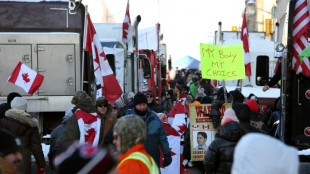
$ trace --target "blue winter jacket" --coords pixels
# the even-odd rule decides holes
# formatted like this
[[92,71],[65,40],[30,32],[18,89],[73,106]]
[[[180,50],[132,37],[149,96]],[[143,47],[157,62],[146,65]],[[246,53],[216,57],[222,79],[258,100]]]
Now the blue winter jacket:
[[[144,119],[145,122],[147,126],[147,139],[144,144],[147,152],[151,155],[159,167],[160,165],[160,154],[159,145],[162,149],[163,153],[164,154],[170,153],[169,143],[168,142],[166,133],[162,123],[156,114],[153,112],[148,108],[147,109],[147,115]],[[135,109],[133,109],[128,111],[126,115],[134,114],[136,115]]]

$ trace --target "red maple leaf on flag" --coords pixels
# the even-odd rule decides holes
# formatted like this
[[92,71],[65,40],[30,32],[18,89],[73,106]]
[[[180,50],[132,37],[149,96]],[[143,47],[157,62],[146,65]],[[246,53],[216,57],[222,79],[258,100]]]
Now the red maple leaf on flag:
[[29,77],[28,73],[24,73],[26,74],[22,74],[22,76],[23,80],[27,83],[31,81],[30,80],[28,77]]
[[[163,165],[164,158],[161,147],[160,149],[160,153],[161,151],[160,156],[160,168],[165,168]],[[176,155],[176,153],[172,151],[172,147],[171,149],[170,147],[171,157]]]
[[93,141],[95,137],[96,132],[94,128],[91,128],[87,130],[85,136],[85,142],[92,144]]
[[177,131],[182,134],[186,131],[184,130],[187,130],[187,126],[185,124],[181,124],[183,125],[177,127],[181,128]]

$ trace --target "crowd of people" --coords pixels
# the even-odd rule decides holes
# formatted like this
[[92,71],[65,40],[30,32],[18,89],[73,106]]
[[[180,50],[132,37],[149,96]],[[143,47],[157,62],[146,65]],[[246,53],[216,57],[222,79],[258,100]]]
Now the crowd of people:
[[[278,134],[277,124],[280,118],[278,113],[279,107],[279,98],[273,106],[261,109],[258,98],[253,94],[245,97],[238,89],[228,92],[222,87],[218,89],[212,85],[211,80],[202,78],[200,72],[178,71],[175,77],[170,83],[170,88],[164,88],[160,97],[160,104],[152,91],[134,93],[130,92],[123,93],[122,98],[111,103],[104,97],[99,97],[93,105],[90,95],[83,91],[78,91],[73,97],[71,102],[73,106],[67,109],[61,123],[51,132],[50,149],[48,156],[51,171],[57,173],[160,173],[160,166],[169,166],[172,161],[171,152],[163,124],[172,124],[174,119],[182,112],[189,119],[189,105],[194,104],[211,104],[211,109],[209,114],[216,132],[215,139],[209,144],[205,144],[208,136],[205,132],[198,132],[197,137],[198,146],[191,147],[189,129],[182,132],[184,149],[182,153],[184,159],[183,166],[199,173],[274,173],[298,173],[299,164],[297,150],[275,139]],[[31,154],[35,158],[37,169],[37,174],[44,173],[46,165],[42,149],[38,126],[38,120],[27,113],[27,100],[18,93],[12,92],[7,97],[7,103],[0,105],[0,173],[9,170],[13,173],[31,173]],[[281,152],[287,151],[287,163],[291,162],[291,167],[287,171],[283,165],[274,166],[271,162],[277,162],[268,157],[269,165],[263,158],[264,154],[271,156]],[[208,149],[202,162],[191,162],[190,149]],[[244,160],[248,153],[253,156],[257,155],[251,147],[255,147],[257,151],[263,151],[267,146],[267,140],[275,150],[260,153],[261,159],[248,157],[245,164]],[[222,120],[220,110],[224,102],[232,103],[232,108],[226,109]],[[257,166],[260,162],[267,166]],[[247,169],[243,171],[244,163]],[[255,145],[259,142],[263,145]]]

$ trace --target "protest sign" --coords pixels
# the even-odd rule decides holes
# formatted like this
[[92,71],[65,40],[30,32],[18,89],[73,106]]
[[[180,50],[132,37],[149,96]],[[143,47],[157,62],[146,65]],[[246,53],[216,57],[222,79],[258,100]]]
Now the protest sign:
[[[208,147],[210,144],[215,138],[215,134],[216,132],[213,126],[212,119],[208,116],[211,110],[211,104],[201,104],[197,105],[190,105],[189,109],[190,115],[190,127],[191,155],[191,160],[194,161],[203,161],[203,159],[206,153],[207,153]],[[226,109],[231,108],[232,108],[232,104],[230,103],[224,103],[220,109],[221,117],[222,118]]]
[[244,57],[243,46],[242,44],[220,45],[213,45],[200,43],[201,63],[201,70],[202,78],[210,79],[225,80],[229,80],[244,79],[245,77]]

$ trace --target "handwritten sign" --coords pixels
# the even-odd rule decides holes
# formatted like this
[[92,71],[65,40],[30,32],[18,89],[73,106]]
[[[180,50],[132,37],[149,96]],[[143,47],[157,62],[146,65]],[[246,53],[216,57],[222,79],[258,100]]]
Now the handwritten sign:
[[245,77],[244,55],[243,50],[243,44],[220,45],[214,45],[200,43],[201,63],[201,70],[202,78],[223,80],[227,80],[244,79]]
[[[211,112],[211,104],[201,104],[197,105],[190,105],[189,109],[190,117],[190,127],[191,155],[191,160],[194,161],[203,161],[205,154],[207,153],[208,147],[215,138],[215,134],[216,132],[213,126],[212,120],[213,119],[209,117],[210,110]],[[221,119],[224,115],[225,110],[229,108],[233,108],[231,103],[224,103],[220,109],[221,117]]]

